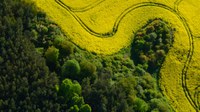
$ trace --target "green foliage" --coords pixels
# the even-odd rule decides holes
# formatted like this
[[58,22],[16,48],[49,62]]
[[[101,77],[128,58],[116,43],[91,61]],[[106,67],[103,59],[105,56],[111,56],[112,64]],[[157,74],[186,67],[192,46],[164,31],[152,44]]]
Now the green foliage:
[[69,79],[64,79],[66,80],[63,80],[61,85],[60,85],[58,93],[66,98],[66,101],[68,101],[76,94],[80,95],[81,93],[81,87],[79,83],[77,82],[73,82]]
[[95,65],[88,61],[84,60],[83,61],[82,60],[80,64],[81,70],[81,76],[82,74],[81,78],[88,77],[95,77],[93,78],[97,77],[95,75],[96,69],[97,69]]
[[4,60],[0,55],[0,64],[2,64]]
[[141,82],[139,82],[140,86],[141,84],[143,88],[148,89],[152,89],[156,88],[156,83],[155,79],[149,74],[147,73],[141,77]]
[[139,64],[140,65],[136,66],[135,73],[142,76],[146,74],[146,72],[143,68],[143,66]]
[[91,107],[87,104],[83,105],[82,105],[80,109],[80,112],[91,112],[92,111]]
[[44,49],[43,47],[38,47],[40,48],[36,48],[36,52],[41,55],[43,55]]
[[59,47],[62,42],[65,41],[64,38],[64,37],[57,35],[56,35],[54,40],[53,43],[54,46]]
[[90,111],[88,112],[91,112],[91,107],[89,105],[85,104],[83,97],[81,97],[81,87],[79,83],[75,81],[73,82],[69,79],[65,79],[61,82],[63,83],[59,86],[56,86],[57,90],[59,95],[64,97],[64,102],[68,104],[69,104],[70,108],[69,111],[72,112],[79,112],[79,107],[81,112],[82,109],[82,111],[85,110],[89,109]]
[[63,64],[62,69],[62,74],[64,77],[68,77],[73,79],[77,79],[77,78],[79,75],[81,68],[80,70],[80,65],[79,64],[76,60],[72,59],[74,60],[68,60]]
[[[89,112],[93,111],[96,112],[133,112],[138,111],[142,112],[159,111],[169,111],[169,106],[157,89],[156,81],[148,72],[151,66],[159,66],[164,58],[173,41],[172,35],[167,32],[173,33],[166,23],[158,20],[142,30],[136,33],[137,36],[134,40],[135,44],[134,48],[135,56],[131,61],[130,56],[133,52],[130,53],[129,48],[123,50],[116,54],[108,56],[95,55],[89,52],[80,49],[64,37],[58,26],[46,19],[46,14],[40,11],[38,11],[32,3],[28,4],[21,0],[3,0],[0,4],[0,32],[0,69],[1,73],[0,78],[0,110],[5,111],[50,111]],[[70,80],[72,79],[78,80],[79,82]],[[46,65],[45,60],[45,56],[48,67]],[[55,63],[56,67],[52,67]],[[51,73],[52,70],[56,73]],[[71,79],[65,79],[66,77]],[[156,25],[161,27],[156,27]]]
[[40,33],[44,34],[48,32],[48,28],[45,26],[41,24],[37,24],[39,25],[36,25],[37,31]]
[[68,41],[63,39],[58,39],[62,37],[57,37],[59,38],[56,38],[54,43],[57,47],[58,45],[59,50],[60,48],[60,54],[61,52],[62,56],[66,56],[74,53],[75,47],[73,43],[72,45],[72,43]]
[[48,25],[48,28],[49,34],[54,35],[61,34],[60,28],[56,25],[52,23]]
[[[65,100],[63,96],[59,96],[55,90],[59,91],[59,85],[56,90],[54,86],[59,84],[58,74],[50,72],[45,62],[44,55],[46,55],[47,60],[53,62],[57,62],[59,57],[58,56],[58,51],[55,47],[51,47],[54,39],[52,35],[57,35],[58,33],[54,31],[49,29],[49,23],[46,17],[45,13],[39,12],[37,8],[30,1],[18,0],[2,0],[0,3],[0,31],[1,29],[0,38],[0,74],[0,92],[1,90],[0,99],[0,111],[12,111],[16,112],[31,111],[42,112],[51,111],[58,112],[63,111],[67,111],[70,107],[69,102],[65,104]],[[73,83],[74,89],[70,89],[78,94],[81,94],[80,85]],[[73,102],[83,102],[83,97],[79,97],[80,101],[76,100]],[[44,53],[44,49],[48,49],[46,53]]]
[[122,88],[123,88],[123,92],[125,92],[127,94],[131,95],[137,93],[133,90],[135,90],[134,87],[135,89],[136,82],[134,77],[129,77],[127,78],[121,78],[117,84],[117,87]]
[[134,109],[135,111],[142,112],[147,112],[149,107],[148,108],[148,104],[143,100],[139,98],[136,98],[134,104],[135,102]]
[[[8,21],[4,23],[5,30],[1,30],[0,39],[1,40],[0,49],[1,49],[0,54],[3,60],[3,65],[1,62],[0,67],[1,74],[0,77],[0,92],[1,90],[0,99],[0,111],[30,111],[35,110],[48,111],[52,110],[55,111],[62,106],[60,102],[56,100],[57,98],[54,89],[54,85],[58,83],[57,77],[55,73],[50,73],[45,63],[45,59],[40,55],[36,52],[34,45],[30,41],[27,35],[22,32],[23,24],[21,23],[17,23],[16,17],[12,16],[16,14],[16,10],[14,10],[18,5],[24,8],[29,8],[27,9],[34,8],[29,4],[25,5],[19,2],[15,1],[7,0],[0,2],[1,5],[6,3],[5,10],[10,10],[5,16],[9,20],[13,20],[9,22]],[[21,18],[31,18],[24,13]],[[3,22],[7,20],[0,18]],[[31,13],[33,12],[28,12]]]
[[165,105],[167,105],[165,101],[163,101],[160,99],[153,99],[149,102],[151,102],[151,105],[150,105],[153,111],[154,109],[154,111],[157,110],[161,112],[168,112],[172,111],[168,108],[169,107]]
[[79,112],[79,109],[77,105],[73,105],[75,106],[70,107],[69,112]]
[[53,46],[52,46],[50,47],[49,47],[45,53],[45,56],[48,63],[55,64],[57,63],[59,55],[59,49],[58,49]]
[[37,31],[33,29],[32,31],[31,29],[31,35],[33,39],[33,40],[37,40],[38,38],[38,32]]
[[173,41],[173,31],[166,22],[162,22],[164,21],[160,19],[156,19],[149,22],[143,29],[137,32],[135,36],[132,44],[132,48],[131,52],[132,56],[131,56],[134,61],[136,65],[140,64],[144,66],[143,68],[149,72],[152,73],[158,70],[162,63],[164,59],[165,55],[169,50],[172,45]]
[[76,94],[72,97],[72,101],[71,105],[78,105],[79,107],[84,104],[84,100],[83,97],[79,97],[78,94]]

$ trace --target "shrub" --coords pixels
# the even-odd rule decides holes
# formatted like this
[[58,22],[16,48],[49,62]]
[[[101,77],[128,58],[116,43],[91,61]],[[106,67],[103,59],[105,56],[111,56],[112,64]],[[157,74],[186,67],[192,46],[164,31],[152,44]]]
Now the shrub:
[[58,96],[59,95],[64,97],[64,102],[68,104],[68,107],[70,107],[69,112],[91,112],[91,107],[87,104],[85,104],[83,97],[81,95],[82,89],[80,85],[77,81],[72,82],[70,79],[64,79],[59,87],[57,84],[56,88],[58,92]]
[[44,48],[42,47],[38,47],[37,49],[36,47],[36,52],[39,54],[43,55],[44,51]]
[[141,84],[143,83],[140,84],[146,89],[155,89],[156,83],[155,79],[149,74],[147,72],[146,74],[142,76],[142,81],[143,79],[145,83]]
[[136,98],[134,104],[135,102],[134,109],[135,111],[140,112],[147,112],[149,108],[147,103],[143,100],[139,98]]
[[61,95],[65,97],[66,101],[70,100],[70,99],[76,95],[76,94],[79,95],[81,94],[81,87],[79,83],[77,82],[73,82],[69,79],[64,79],[62,82],[62,83],[59,88],[58,91],[59,95]]
[[58,49],[60,44],[61,43],[64,41],[64,37],[57,35],[55,35],[54,38],[55,38],[53,42],[53,45],[57,47]]
[[78,76],[80,72],[80,67],[79,63],[75,60],[74,59],[72,60],[68,60],[63,64],[62,69],[62,74],[64,77],[68,77],[74,79],[76,79]]
[[146,55],[142,54],[140,54],[139,56],[139,60],[140,59],[142,64],[144,64],[148,62],[148,57]]
[[74,45],[74,44],[68,41],[65,40],[59,44],[59,47],[62,55],[64,56],[69,55],[74,53],[75,46]]
[[78,105],[79,107],[84,104],[84,100],[83,97],[78,96],[80,95],[75,94],[72,98],[72,102],[69,104],[74,105]]
[[92,75],[94,75],[96,71],[96,66],[90,62],[85,60],[80,63],[81,69],[81,73],[83,76],[84,77],[92,77]]
[[69,112],[79,112],[79,109],[77,105],[73,105],[75,106],[70,107]]
[[80,112],[91,112],[92,111],[91,107],[87,104],[83,105],[82,105],[80,109]]
[[151,41],[153,41],[157,38],[157,34],[154,32],[153,32],[149,34]]
[[45,56],[48,63],[51,63],[56,64],[57,61],[59,56],[59,49],[58,49],[53,46],[49,47],[45,53]]
[[37,31],[33,29],[32,31],[31,29],[31,35],[33,39],[33,40],[37,40],[38,38],[38,32]]
[[155,99],[157,98],[150,100],[150,105],[152,110],[159,110],[159,112],[170,112],[170,108],[169,107],[166,103],[167,102],[162,101],[164,100],[159,99]]
[[142,65],[137,65],[139,66],[136,66],[135,72],[137,73],[135,74],[141,75],[141,76],[146,74],[146,72],[142,67]]
[[48,32],[48,28],[45,26],[41,24],[37,24],[39,25],[36,25],[37,29],[38,32],[44,34]]

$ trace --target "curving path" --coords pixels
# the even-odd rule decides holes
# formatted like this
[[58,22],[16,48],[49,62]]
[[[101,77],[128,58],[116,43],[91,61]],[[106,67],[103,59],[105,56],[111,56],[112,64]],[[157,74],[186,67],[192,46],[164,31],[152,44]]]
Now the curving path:
[[[178,7],[182,0],[178,0],[174,2],[174,6],[173,8],[167,5],[161,3],[155,2],[143,2],[134,4],[128,7],[122,11],[116,19],[113,25],[112,29],[106,32],[98,32],[88,26],[89,25],[79,17],[76,13],[77,12],[81,13],[82,12],[89,11],[105,1],[107,0],[100,0],[81,8],[74,8],[67,5],[62,1],[64,0],[55,0],[55,4],[57,4],[61,7],[60,9],[67,12],[65,14],[71,15],[82,27],[84,30],[95,37],[102,38],[112,38],[119,35],[116,34],[121,30],[119,28],[121,24],[121,23],[125,22],[122,20],[125,19],[131,13],[136,10],[148,7],[156,8],[160,8],[169,12],[176,16],[184,28],[186,32],[188,39],[189,46],[187,50],[186,57],[183,61],[184,65],[183,64],[180,74],[181,72],[181,84],[182,89],[184,92],[185,96],[187,99],[190,105],[192,105],[193,109],[197,111],[199,111],[199,100],[198,102],[199,96],[199,84],[197,88],[196,86],[194,97],[192,97],[192,95],[189,91],[187,84],[187,74],[190,63],[191,62],[194,50],[194,42],[192,33],[191,29],[184,16],[179,10]],[[168,95],[167,91],[169,91],[170,87],[167,87],[167,83],[166,86],[163,86],[161,88],[163,91],[164,95]],[[163,79],[160,81],[161,85],[165,83],[162,83]],[[171,65],[165,64],[163,65],[168,66],[170,66]],[[166,73],[162,72],[164,73],[160,75],[166,75]],[[75,33],[81,34],[81,32],[77,32]],[[179,109],[182,107],[174,107]],[[80,43],[80,47],[82,47]],[[163,69],[165,68],[164,66]],[[180,80],[180,79],[176,79],[179,80]]]
[[82,12],[87,11],[95,7],[101,3],[105,1],[106,0],[97,0],[94,2],[90,3],[90,4],[83,7],[78,8],[76,7],[71,7],[70,5],[66,5],[65,1],[66,2],[68,1],[62,0],[56,0],[56,3],[57,1],[60,5],[60,3],[67,7],[70,11],[77,12]]

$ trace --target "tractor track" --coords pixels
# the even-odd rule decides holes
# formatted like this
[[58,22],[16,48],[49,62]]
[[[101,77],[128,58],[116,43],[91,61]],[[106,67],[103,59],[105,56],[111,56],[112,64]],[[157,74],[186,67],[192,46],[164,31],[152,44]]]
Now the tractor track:
[[178,9],[179,4],[183,1],[181,0],[176,0],[174,4],[174,8],[176,11],[180,11]]
[[[71,7],[65,4],[70,10],[70,11],[75,12],[82,12],[87,11],[95,7],[105,1],[106,0],[98,0],[94,2],[89,5],[86,6],[81,8],[77,8]],[[65,3],[61,1],[63,0],[59,0],[63,3]]]
[[56,0],[54,1],[58,4],[71,14],[86,31],[92,35],[96,36],[97,37],[104,38],[111,37],[115,35],[118,29],[120,23],[125,16],[132,11],[139,8],[148,7],[157,7],[162,8],[168,11],[169,11],[175,15],[176,15],[183,25],[184,26],[188,36],[189,40],[190,47],[188,50],[187,59],[182,70],[182,87],[184,91],[185,95],[189,102],[197,112],[199,111],[199,100],[198,102],[199,94],[199,85],[197,88],[195,92],[195,99],[192,99],[192,95],[191,95],[187,86],[187,82],[186,77],[187,79],[187,74],[189,67],[194,51],[194,42],[192,32],[189,26],[189,25],[184,17],[180,12],[178,9],[178,7],[179,3],[183,0],[177,0],[175,3],[174,9],[166,5],[160,3],[150,2],[144,2],[136,4],[133,5],[126,9],[119,15],[114,24],[112,29],[110,31],[103,33],[96,32],[87,26],[74,12],[83,12],[93,8],[104,1],[106,0],[102,0],[99,2],[95,2],[93,5],[84,7],[79,9],[75,8],[72,8],[66,5],[60,0]]
[[199,86],[195,88],[195,95],[194,93],[195,102],[197,105],[197,109],[199,109],[200,111],[200,101],[199,103],[200,95],[200,85],[197,85]]

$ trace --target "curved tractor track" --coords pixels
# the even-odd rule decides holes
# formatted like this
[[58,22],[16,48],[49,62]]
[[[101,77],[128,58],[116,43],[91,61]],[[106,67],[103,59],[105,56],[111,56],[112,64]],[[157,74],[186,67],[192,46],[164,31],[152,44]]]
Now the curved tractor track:
[[67,7],[69,7],[67,8],[71,10],[69,11],[78,12],[83,12],[91,9],[95,7],[101,3],[105,1],[106,0],[98,0],[84,7],[78,8],[71,7],[67,5],[63,2],[61,1],[63,0],[56,0],[56,1],[61,3]]
[[184,67],[182,70],[182,86],[184,90],[184,92],[191,105],[198,111],[198,106],[199,102],[198,99],[199,91],[200,90],[196,89],[195,96],[196,100],[198,101],[195,101],[195,99],[192,99],[191,95],[187,86],[187,82],[186,79],[187,75],[187,71],[193,55],[194,50],[194,46],[192,33],[190,28],[188,24],[183,15],[179,12],[178,8],[178,4],[182,1],[181,0],[177,0],[175,3],[175,5],[174,9],[165,5],[160,3],[146,2],[135,4],[128,8],[123,11],[118,17],[113,26],[113,28],[111,31],[103,33],[99,33],[94,31],[87,26],[77,15],[72,12],[83,12],[95,7],[97,5],[106,0],[102,0],[94,3],[94,4],[81,8],[74,8],[70,7],[65,4],[60,0],[55,0],[56,2],[57,3],[68,11],[69,11],[72,16],[76,19],[83,28],[91,34],[96,36],[99,37],[110,37],[116,34],[119,25],[122,19],[130,12],[138,8],[140,8],[150,6],[158,7],[163,8],[171,12],[176,15],[183,24],[187,32],[189,39],[190,47]]
[[200,85],[197,85],[199,86],[195,88],[195,92],[194,96],[195,100],[195,104],[197,105],[197,111],[199,109],[200,111],[200,101],[197,99],[200,99]]
[[101,3],[105,1],[106,0],[103,0],[97,1],[85,7],[81,8],[74,8],[67,5],[61,0],[56,0],[54,1],[58,4],[72,15],[86,31],[93,35],[97,37],[105,38],[114,36],[117,32],[119,25],[122,20],[127,14],[136,9],[146,7],[157,7],[162,8],[169,11],[175,15],[176,15],[183,25],[184,26],[188,36],[190,46],[188,50],[187,59],[184,64],[184,66],[182,70],[182,87],[184,91],[185,95],[190,103],[196,111],[199,111],[199,100],[198,102],[199,96],[199,88],[200,86],[196,87],[194,97],[196,99],[192,99],[192,95],[191,95],[187,86],[187,81],[186,81],[188,69],[193,56],[194,48],[193,36],[190,28],[186,20],[183,15],[182,15],[178,9],[178,6],[182,0],[177,0],[174,4],[174,9],[164,4],[152,2],[144,2],[136,4],[133,5],[124,10],[117,18],[111,30],[107,32],[102,33],[98,32],[96,32],[87,26],[74,12],[82,12],[87,11],[93,8]]

